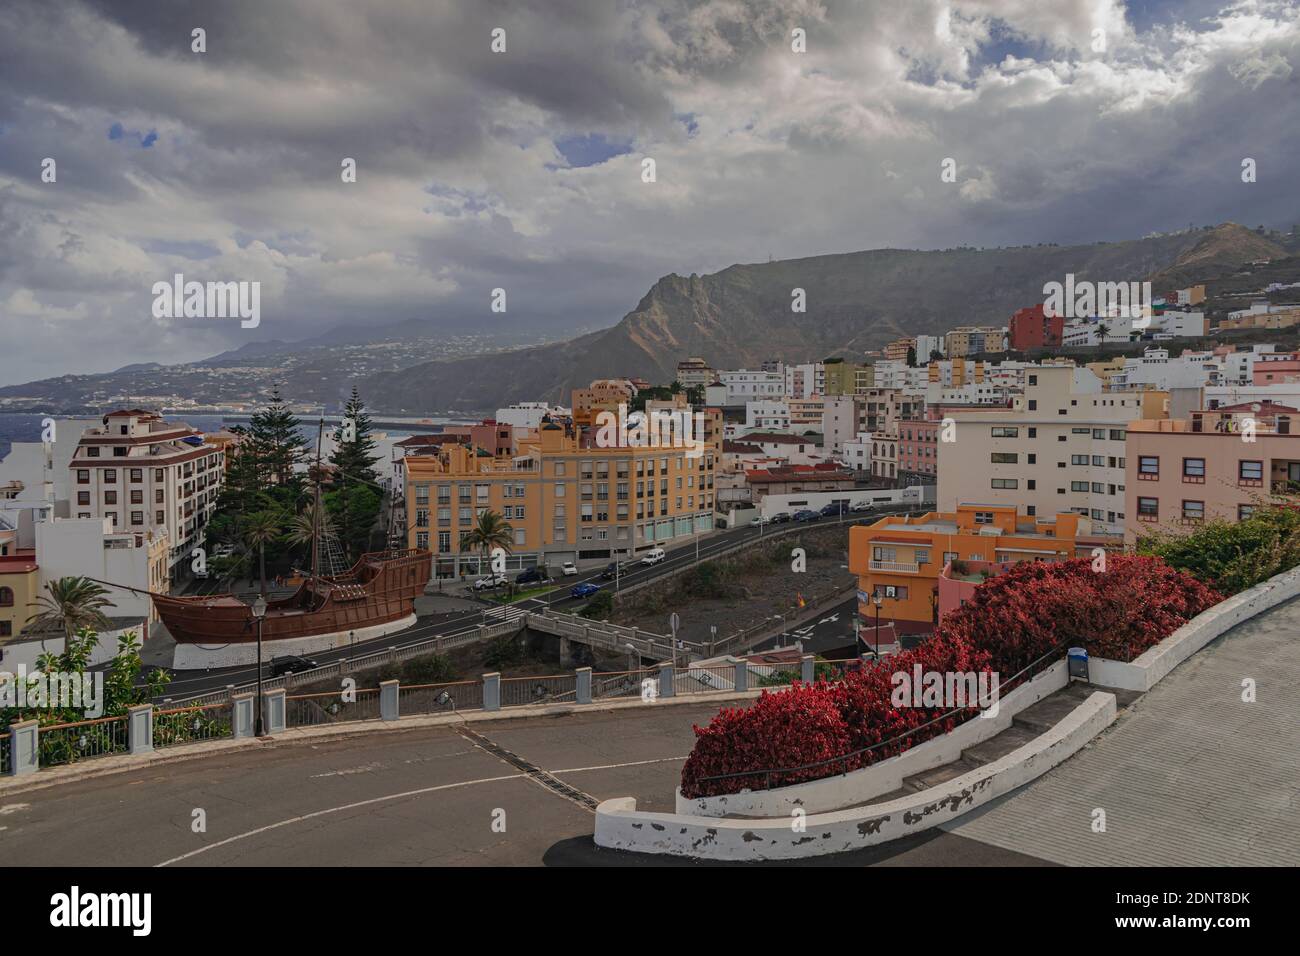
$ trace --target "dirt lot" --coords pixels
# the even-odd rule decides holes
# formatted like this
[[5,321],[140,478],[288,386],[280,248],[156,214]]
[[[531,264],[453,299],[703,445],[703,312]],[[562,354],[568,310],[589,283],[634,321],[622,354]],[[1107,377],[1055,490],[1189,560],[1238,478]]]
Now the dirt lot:
[[[670,614],[677,611],[681,624],[678,634],[685,640],[705,642],[711,638],[710,626],[716,626],[718,640],[777,616],[798,610],[799,595],[809,602],[854,582],[847,568],[847,527],[831,527],[811,530],[756,545],[731,557],[705,562],[678,575],[620,599],[610,620],[659,633],[668,633]],[[806,551],[806,569],[797,573],[792,570],[793,552],[797,547]]]

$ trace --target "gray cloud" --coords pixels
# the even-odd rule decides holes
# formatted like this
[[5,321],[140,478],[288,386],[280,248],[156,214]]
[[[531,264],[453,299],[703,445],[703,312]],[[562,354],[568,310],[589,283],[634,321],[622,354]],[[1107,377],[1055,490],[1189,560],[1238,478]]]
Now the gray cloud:
[[[748,0],[399,2],[371,5],[332,0],[135,3],[94,0],[56,4],[19,0],[0,7],[0,363],[0,382],[112,368],[129,362],[190,360],[258,338],[298,339],[340,322],[381,324],[416,317],[460,327],[596,327],[615,323],[661,274],[713,271],[732,263],[888,246],[992,245],[1122,238],[1227,219],[1282,224],[1300,213],[1295,187],[1300,19],[1295,4],[1248,0],[1220,9],[1199,2],[1184,23],[1176,6],[1147,8],[1135,24],[1116,0],[922,0],[904,5],[843,0]],[[198,279],[249,279],[263,282],[263,327],[153,320],[150,287],[178,270]],[[570,168],[554,142],[592,134],[633,149],[594,166]],[[508,289],[508,315],[487,311],[493,287]],[[960,183],[940,183],[939,162],[956,158]],[[58,184],[40,183],[40,161],[58,160]],[[342,158],[358,160],[359,182],[340,183]],[[1240,183],[1240,160],[1255,158],[1260,181]],[[190,52],[190,30],[206,28],[208,53]],[[507,53],[489,51],[492,28],[507,30]],[[641,183],[640,162],[654,157],[659,181]],[[790,51],[792,28],[806,30],[808,53]],[[1093,51],[1094,30],[1104,31],[1106,52]]]

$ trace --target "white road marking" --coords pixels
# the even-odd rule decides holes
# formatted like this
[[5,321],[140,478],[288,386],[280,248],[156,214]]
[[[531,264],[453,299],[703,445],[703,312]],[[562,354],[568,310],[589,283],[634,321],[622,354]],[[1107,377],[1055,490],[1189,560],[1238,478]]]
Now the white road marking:
[[645,760],[616,764],[573,768],[545,771],[551,774],[573,773],[587,771],[614,769],[667,762],[682,761],[689,759],[685,756]]
[[155,867],[162,867],[194,857],[217,848],[286,826],[343,811],[414,796],[460,787],[527,777],[523,772],[501,776],[474,780],[419,789],[365,800],[317,811],[311,813],[290,818],[230,837],[156,864]]
[[0,806],[0,816],[6,815],[30,808],[30,804],[24,803],[17,803]]

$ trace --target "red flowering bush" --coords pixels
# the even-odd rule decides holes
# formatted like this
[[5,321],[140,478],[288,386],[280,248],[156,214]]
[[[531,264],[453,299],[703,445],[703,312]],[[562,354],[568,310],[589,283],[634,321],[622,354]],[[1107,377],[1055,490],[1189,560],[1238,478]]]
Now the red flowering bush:
[[1185,622],[1223,598],[1190,575],[1173,569],[1156,558],[1117,555],[1108,557],[1105,572],[1094,572],[1088,559],[1056,563],[1024,562],[976,587],[971,601],[944,617],[937,634],[989,652],[1004,680],[1061,644],[1086,647],[1091,655],[1128,662],[1170,634]]
[[[1193,577],[1150,557],[1108,556],[1106,572],[1094,572],[1088,559],[1056,563],[1022,563],[976,587],[972,600],[946,616],[934,635],[914,649],[853,672],[837,683],[796,684],[789,692],[766,693],[750,707],[725,709],[704,728],[694,727],[698,739],[682,773],[682,794],[695,797],[769,788],[840,774],[900,753],[921,742],[947,732],[979,713],[975,705],[962,709],[894,704],[895,674],[953,674],[997,671],[1002,694],[1010,690],[1013,676],[1060,646],[1084,646],[1092,655],[1129,662],[1222,597]],[[839,756],[846,758],[801,770],[787,770]],[[735,772],[744,775],[717,780],[704,779]]]
[[747,771],[800,766],[851,752],[850,737],[844,721],[823,684],[808,685],[796,683],[788,690],[764,694],[748,708],[726,708],[714,717],[707,728],[694,727],[698,740],[682,771],[682,790],[689,797],[787,785],[839,772],[838,768],[815,768],[801,773],[780,775],[769,782],[766,774],[711,782],[706,789],[697,785],[699,777]]

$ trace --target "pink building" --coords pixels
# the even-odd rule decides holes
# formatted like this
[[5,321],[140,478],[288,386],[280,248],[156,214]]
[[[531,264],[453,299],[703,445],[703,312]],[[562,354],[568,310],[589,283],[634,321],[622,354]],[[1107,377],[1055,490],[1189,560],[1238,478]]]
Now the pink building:
[[1252,385],[1265,385],[1283,382],[1294,382],[1300,379],[1300,353],[1258,353],[1252,371]]
[[1127,542],[1158,527],[1170,531],[1197,525],[1208,519],[1242,520],[1272,494],[1300,490],[1300,410],[1269,401],[1198,411],[1185,420],[1140,420],[1128,424],[1126,444],[1125,537]]
[[934,477],[937,473],[937,438],[941,422],[915,419],[902,419],[897,422],[897,466],[899,474],[913,474]]

